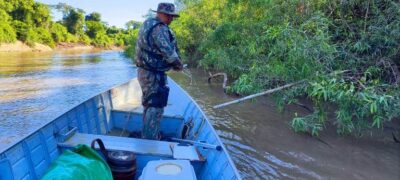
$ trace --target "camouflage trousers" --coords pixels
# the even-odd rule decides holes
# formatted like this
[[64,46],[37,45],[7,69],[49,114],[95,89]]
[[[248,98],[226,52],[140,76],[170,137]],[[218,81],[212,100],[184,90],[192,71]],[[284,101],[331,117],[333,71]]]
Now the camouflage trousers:
[[144,110],[143,117],[143,121],[142,138],[147,139],[159,140],[160,138],[160,123],[164,109],[162,108],[149,107],[145,107]]
[[143,119],[142,138],[147,139],[152,139],[156,140],[160,139],[160,123],[164,110],[164,108],[149,107],[148,105],[151,100],[149,98],[151,94],[156,93],[159,86],[160,77],[157,77],[158,75],[149,71],[145,70],[141,68],[138,68],[138,80],[142,90],[142,104],[144,108]]

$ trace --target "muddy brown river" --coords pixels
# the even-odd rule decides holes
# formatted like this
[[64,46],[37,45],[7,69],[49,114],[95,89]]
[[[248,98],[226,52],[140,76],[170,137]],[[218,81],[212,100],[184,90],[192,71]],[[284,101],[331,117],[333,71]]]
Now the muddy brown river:
[[[269,97],[261,97],[256,100],[233,105],[218,110],[212,109],[214,105],[238,98],[224,94],[219,81],[207,84],[207,73],[201,70],[185,70],[185,73],[170,73],[171,77],[187,91],[198,103],[209,117],[244,179],[380,179],[389,179],[400,180],[400,144],[393,141],[392,132],[399,136],[399,123],[397,119],[382,130],[377,130],[358,138],[351,136],[341,136],[336,134],[335,128],[328,124],[325,131],[317,138],[304,134],[299,134],[290,129],[289,123],[295,112],[302,114],[308,113],[305,109],[295,106],[287,106],[283,112],[278,112],[274,103]],[[7,149],[12,143],[19,140],[83,101],[116,85],[124,83],[135,76],[135,68],[130,60],[123,57],[120,52],[54,52],[52,53],[30,53],[16,54],[4,53],[0,54],[0,151]]]

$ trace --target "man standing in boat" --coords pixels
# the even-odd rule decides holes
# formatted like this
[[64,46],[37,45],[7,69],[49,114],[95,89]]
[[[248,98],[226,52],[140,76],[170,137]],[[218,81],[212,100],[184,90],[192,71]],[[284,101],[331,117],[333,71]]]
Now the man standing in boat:
[[175,36],[168,25],[173,21],[173,19],[180,16],[175,11],[175,6],[171,3],[160,3],[158,6],[155,17],[148,18],[143,24],[139,32],[136,47],[136,64],[138,68],[138,78],[142,91],[142,104],[144,108],[143,119],[142,138],[160,140],[160,121],[164,112],[164,108],[167,104],[169,92],[169,88],[167,85],[167,77],[165,72],[171,69],[176,71],[180,71],[183,69]]

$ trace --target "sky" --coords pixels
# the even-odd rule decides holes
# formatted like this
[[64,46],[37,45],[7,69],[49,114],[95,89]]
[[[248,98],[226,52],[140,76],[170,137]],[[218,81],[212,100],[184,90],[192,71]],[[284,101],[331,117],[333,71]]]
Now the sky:
[[[101,14],[102,21],[107,22],[110,26],[114,25],[121,28],[125,28],[125,23],[131,20],[140,21],[144,21],[143,15],[147,14],[148,10],[151,9],[156,10],[158,3],[163,2],[172,2],[173,4],[174,0],[35,0],[36,2],[40,2],[45,4],[49,4],[51,5],[61,3],[65,3],[73,7],[82,9],[88,14],[93,12],[97,12]],[[61,18],[61,13],[54,11],[52,13],[55,21],[60,20]]]

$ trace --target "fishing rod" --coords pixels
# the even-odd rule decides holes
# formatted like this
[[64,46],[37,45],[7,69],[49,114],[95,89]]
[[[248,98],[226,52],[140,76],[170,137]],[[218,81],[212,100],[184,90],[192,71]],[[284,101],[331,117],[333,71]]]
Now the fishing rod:
[[178,142],[186,143],[191,144],[198,147],[202,147],[208,149],[214,149],[218,151],[221,151],[222,150],[222,146],[218,145],[215,145],[201,142],[197,141],[183,139],[175,138],[171,137],[170,140]]

